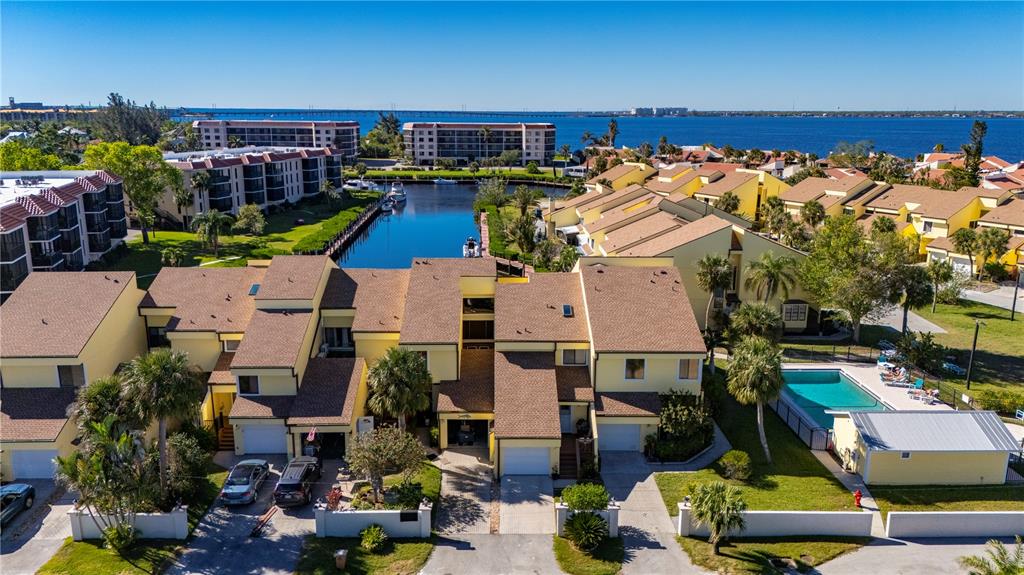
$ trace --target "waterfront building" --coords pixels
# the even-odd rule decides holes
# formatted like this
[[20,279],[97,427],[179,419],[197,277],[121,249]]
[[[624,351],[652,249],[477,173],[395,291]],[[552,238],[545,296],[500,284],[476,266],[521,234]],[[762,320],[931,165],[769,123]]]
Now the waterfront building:
[[458,166],[501,156],[504,152],[519,151],[521,166],[534,161],[539,166],[549,165],[555,157],[556,125],[545,123],[449,123],[408,122],[403,125],[405,155],[416,165],[432,165],[438,160],[454,160]]
[[193,122],[193,128],[203,149],[216,150],[229,147],[235,142],[242,146],[266,146],[312,148],[324,148],[329,147],[339,150],[347,163],[353,163],[357,157],[360,135],[360,123],[353,121],[286,121],[264,120],[198,120]]
[[77,271],[117,246],[127,235],[128,224],[122,178],[105,171],[33,171],[29,172],[4,172],[0,185],[0,300],[6,299],[30,273],[41,271]]
[[778,195],[784,202],[787,212],[795,218],[799,219],[801,210],[805,204],[816,201],[823,206],[826,216],[836,216],[842,214],[846,203],[876,188],[879,184],[862,175],[846,175],[841,179],[807,177]]
[[[159,198],[158,205],[160,215],[175,221],[187,223],[195,214],[214,209],[226,213],[236,214],[241,206],[254,203],[264,209],[280,204],[291,203],[320,194],[322,182],[329,179],[338,190],[342,185],[344,152],[335,148],[248,147],[200,152],[168,153],[163,155],[165,160],[183,172],[183,185],[192,192],[192,205],[178,206],[172,191],[168,190]],[[197,189],[193,176],[199,172],[206,172],[209,176],[205,189]]]
[[950,261],[957,270],[964,274],[971,274],[988,261],[1000,262],[1015,276],[1019,273],[1020,267],[1024,262],[1024,199],[1013,198],[982,214],[967,225],[973,225],[979,233],[987,228],[1003,229],[1009,232],[1009,239],[1003,253],[983,261],[977,253],[973,255],[974,261],[967,255],[959,252],[948,236],[937,238],[925,247],[929,260]]

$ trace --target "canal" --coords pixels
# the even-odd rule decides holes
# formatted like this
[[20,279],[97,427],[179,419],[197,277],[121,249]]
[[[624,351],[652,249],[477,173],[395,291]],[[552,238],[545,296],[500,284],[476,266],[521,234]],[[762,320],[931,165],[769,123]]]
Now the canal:
[[[406,184],[407,201],[404,206],[399,206],[392,214],[380,216],[339,255],[338,264],[343,267],[364,268],[409,268],[414,257],[461,257],[463,245],[469,235],[479,239],[472,206],[477,189],[476,184],[437,185],[431,184]],[[530,186],[550,196],[561,197],[568,189],[549,186]],[[514,186],[508,186],[511,192]]]

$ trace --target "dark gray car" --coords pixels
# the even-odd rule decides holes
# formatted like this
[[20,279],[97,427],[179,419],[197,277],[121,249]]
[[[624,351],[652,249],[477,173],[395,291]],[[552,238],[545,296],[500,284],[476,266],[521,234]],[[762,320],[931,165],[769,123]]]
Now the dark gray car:
[[259,490],[269,473],[269,465],[267,461],[259,459],[248,459],[240,462],[232,468],[221,491],[220,498],[221,502],[226,505],[237,505],[253,503],[258,497]]

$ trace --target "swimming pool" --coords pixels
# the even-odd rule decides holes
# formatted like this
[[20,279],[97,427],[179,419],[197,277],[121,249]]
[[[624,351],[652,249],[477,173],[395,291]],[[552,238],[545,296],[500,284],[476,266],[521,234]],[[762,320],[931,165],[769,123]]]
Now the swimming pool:
[[801,408],[821,426],[829,429],[833,427],[833,416],[825,413],[826,410],[862,411],[869,410],[888,410],[887,406],[840,370],[783,370],[784,392],[789,400]]

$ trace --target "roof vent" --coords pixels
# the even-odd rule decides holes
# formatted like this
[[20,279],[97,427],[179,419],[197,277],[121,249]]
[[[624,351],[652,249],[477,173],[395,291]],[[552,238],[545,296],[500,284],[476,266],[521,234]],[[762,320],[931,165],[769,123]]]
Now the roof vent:
[[573,306],[569,304],[563,304],[562,311],[563,317],[573,317],[574,313]]
[[256,283],[255,283],[250,286],[248,293],[248,295],[253,296],[255,296],[258,292],[260,288],[260,284]]

